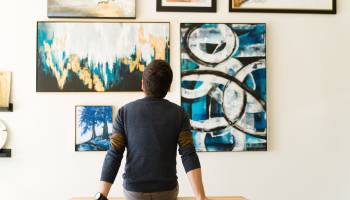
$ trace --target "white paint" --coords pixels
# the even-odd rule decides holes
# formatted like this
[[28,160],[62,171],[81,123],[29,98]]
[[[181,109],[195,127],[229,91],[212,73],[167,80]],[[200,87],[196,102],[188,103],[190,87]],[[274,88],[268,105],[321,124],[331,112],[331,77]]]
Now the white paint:
[[171,2],[168,0],[162,0],[162,5],[165,6],[177,6],[194,7],[211,7],[212,4],[212,0],[192,0],[189,2],[176,1]]
[[[138,21],[171,21],[171,61],[175,76],[172,91],[167,98],[175,102],[180,103],[180,81],[179,22],[267,22],[267,51],[269,135],[269,152],[223,153],[199,153],[203,168],[205,186],[209,195],[243,195],[253,200],[350,200],[350,144],[349,123],[350,105],[348,47],[350,43],[350,1],[339,1],[339,15],[311,15],[228,13],[228,0],[219,0],[218,13],[156,13],[155,1],[138,0]],[[119,107],[130,101],[142,97],[142,93],[35,93],[35,74],[36,20],[46,20],[46,0],[2,1],[0,16],[1,25],[0,42],[0,71],[8,70],[13,72],[13,98],[15,112],[11,113],[0,113],[0,118],[6,122],[9,134],[8,147],[12,148],[13,157],[9,159],[0,158],[0,200],[67,200],[73,196],[93,196],[98,187],[98,180],[105,153],[74,153],[74,114],[75,105],[112,104]],[[180,195],[192,194],[179,158],[178,161]],[[119,174],[111,195],[122,196],[121,173]]]
[[0,120],[0,149],[2,149],[6,143],[8,135],[8,133],[7,133],[5,124]]

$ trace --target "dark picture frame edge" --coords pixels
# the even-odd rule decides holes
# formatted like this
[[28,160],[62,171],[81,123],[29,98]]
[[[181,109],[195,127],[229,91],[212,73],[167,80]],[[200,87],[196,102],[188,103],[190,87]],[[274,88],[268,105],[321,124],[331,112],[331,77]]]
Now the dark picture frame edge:
[[229,12],[236,12],[249,13],[247,12],[256,13],[279,13],[298,14],[337,14],[337,0],[332,0],[332,9],[330,10],[323,10],[299,9],[264,9],[266,8],[261,9],[241,8],[233,8],[232,1],[233,0],[229,0]]
[[217,0],[211,0],[212,2],[212,6],[210,7],[192,7],[174,6],[163,6],[162,4],[162,0],[157,0],[157,4],[156,9],[157,12],[204,12],[210,12],[214,13],[217,12]]

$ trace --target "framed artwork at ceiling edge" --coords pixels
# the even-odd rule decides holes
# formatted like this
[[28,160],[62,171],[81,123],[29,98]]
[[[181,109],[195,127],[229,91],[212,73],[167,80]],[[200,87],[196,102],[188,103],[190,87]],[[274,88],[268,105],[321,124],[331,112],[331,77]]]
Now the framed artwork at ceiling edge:
[[113,124],[113,106],[84,105],[78,105],[75,109],[75,151],[105,151],[109,149],[110,140],[109,137],[112,133]]
[[157,0],[157,11],[172,12],[216,12],[217,8],[217,0]]
[[336,0],[307,0],[309,1],[301,0],[287,0],[283,1],[277,0],[229,0],[229,8],[230,12],[259,12],[282,13],[299,13],[322,14],[336,14]]
[[181,105],[190,117],[193,139],[196,150],[201,152],[230,151],[267,151],[267,121],[266,68],[266,24],[235,24],[213,23],[181,23]]
[[141,80],[144,69],[149,63],[155,59],[162,59],[170,62],[170,37],[169,30],[171,25],[167,22],[68,22],[44,22],[37,22],[37,47],[36,92],[105,92],[128,91],[141,91]]
[[136,0],[47,0],[48,5],[47,8],[48,17],[76,18],[125,18],[136,19]]

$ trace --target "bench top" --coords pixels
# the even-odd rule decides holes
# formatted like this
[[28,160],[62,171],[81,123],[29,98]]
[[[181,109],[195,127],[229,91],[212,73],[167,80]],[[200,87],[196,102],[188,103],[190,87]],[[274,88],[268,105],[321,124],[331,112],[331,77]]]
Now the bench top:
[[[208,196],[209,200],[247,200],[246,198],[242,197],[209,197]],[[194,198],[192,197],[179,197],[178,200],[194,200]],[[73,198],[70,200],[94,200],[91,198]],[[126,200],[123,198],[109,198],[109,200]]]

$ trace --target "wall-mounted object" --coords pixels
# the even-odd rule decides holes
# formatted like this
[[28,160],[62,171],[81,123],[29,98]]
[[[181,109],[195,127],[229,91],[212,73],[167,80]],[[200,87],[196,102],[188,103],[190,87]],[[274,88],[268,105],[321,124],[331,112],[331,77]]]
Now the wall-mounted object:
[[0,111],[11,111],[12,109],[12,104],[10,103],[11,85],[11,72],[0,72]]
[[104,92],[127,91],[141,91],[141,84],[142,74],[146,65],[155,59],[162,59],[169,62],[170,50],[170,27],[169,23],[158,22],[130,22],[124,23],[104,22],[38,22],[37,29],[37,67],[36,92]]
[[109,149],[109,143],[110,145],[109,137],[112,133],[113,113],[113,106],[86,106],[76,106],[75,111],[75,151],[105,151]]
[[266,104],[267,100],[266,89],[266,24],[261,24],[181,23],[181,86],[182,106],[189,115],[192,128],[192,134],[196,151],[267,151],[267,112]]
[[336,14],[336,0],[290,0],[286,1],[266,0],[229,0],[229,8],[230,12],[256,12],[279,13],[299,13],[320,14]]
[[136,0],[48,0],[48,17],[76,18],[132,18],[132,19],[136,18]]
[[6,143],[8,135],[6,127],[4,123],[0,120],[0,149],[4,149],[3,148]]
[[217,0],[157,0],[157,11],[164,12],[216,12],[217,8]]

